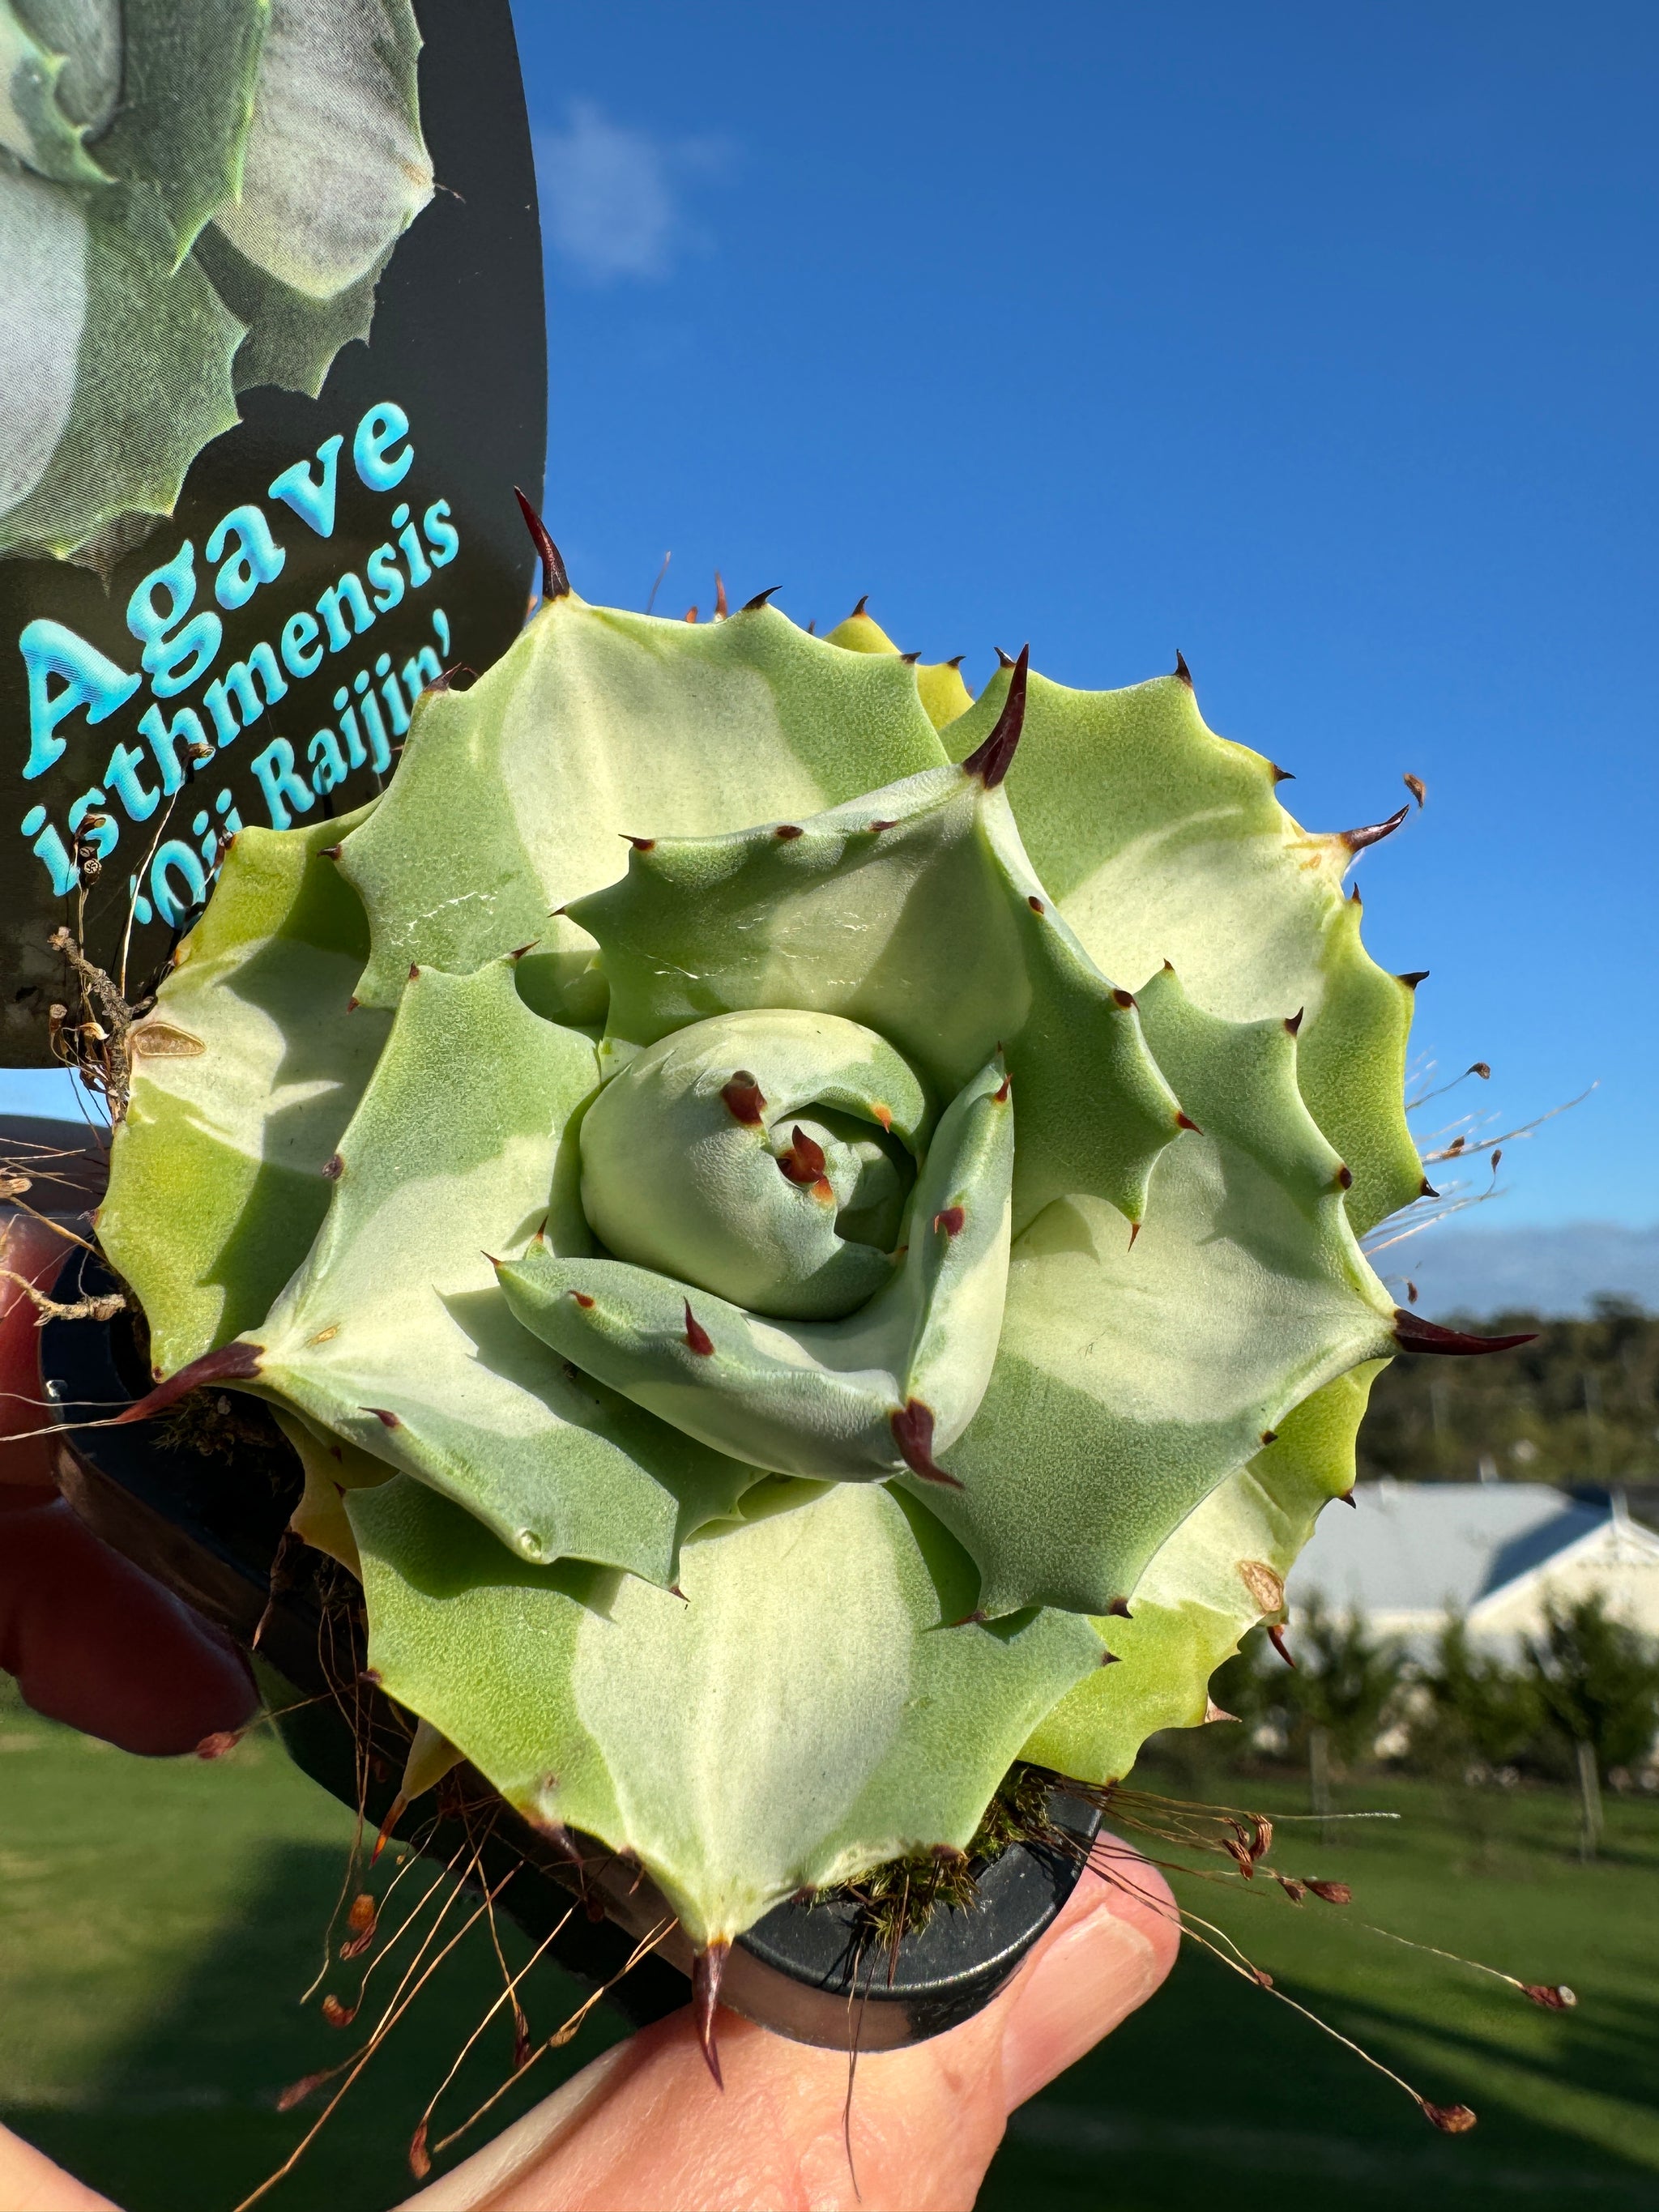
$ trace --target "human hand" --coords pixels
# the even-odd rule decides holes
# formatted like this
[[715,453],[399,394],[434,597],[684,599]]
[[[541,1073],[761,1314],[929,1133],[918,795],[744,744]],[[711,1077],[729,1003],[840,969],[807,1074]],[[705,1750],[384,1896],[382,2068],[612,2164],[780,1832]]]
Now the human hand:
[[[1087,1873],[1066,1911],[1005,1993],[973,2020],[930,2043],[860,2061],[850,2119],[852,2165],[843,2135],[848,2069],[842,2054],[791,2045],[727,2014],[720,2018],[723,2094],[710,2081],[688,2010],[613,2048],[471,2160],[409,2201],[406,2212],[626,2212],[645,2206],[726,2212],[799,2206],[938,2212],[971,2206],[1011,2112],[1152,1996],[1172,1965],[1177,1939],[1168,1889],[1152,1868],[1115,1846],[1110,1882]],[[252,1690],[234,1649],[82,1526],[58,1497],[51,1476],[51,1439],[0,1447],[0,1657],[35,1709],[137,1752],[177,1753],[246,1717]],[[106,2201],[0,2128],[0,2204],[42,2212],[112,2212]],[[17,1285],[0,1281],[0,1403],[33,1419],[40,1396],[34,1308]],[[12,1216],[0,1242],[0,1264],[39,1283],[56,1270],[62,1241],[24,1217]]]
[[1173,1901],[1163,1878],[1139,1856],[1113,1844],[1109,1881],[1091,1871],[1008,1989],[975,2017],[945,2035],[902,2051],[860,2059],[850,2117],[851,2165],[843,2130],[849,2075],[844,2053],[792,2045],[726,2013],[720,2016],[722,2093],[710,2081],[689,2013],[679,2013],[613,2048],[488,2147],[409,2202],[403,2212],[635,2212],[642,2206],[697,2212],[968,2212],[1003,2134],[1007,2115],[1082,2056],[1154,1993],[1172,1966],[1178,1941]]
[[[859,2061],[850,2113],[851,2165],[843,2130],[848,2069],[844,2054],[790,2044],[726,2013],[720,2017],[723,2093],[710,2080],[688,2009],[616,2045],[483,2150],[405,2203],[402,2212],[969,2212],[1011,2112],[1083,2055],[1154,1993],[1172,1966],[1177,1942],[1172,1900],[1161,1875],[1133,1855],[1114,1844],[1110,1881],[1086,1873],[1066,1909],[1005,1992],[971,2021],[929,2043]],[[100,2197],[0,2129],[0,2202],[47,2212],[112,2212]]]

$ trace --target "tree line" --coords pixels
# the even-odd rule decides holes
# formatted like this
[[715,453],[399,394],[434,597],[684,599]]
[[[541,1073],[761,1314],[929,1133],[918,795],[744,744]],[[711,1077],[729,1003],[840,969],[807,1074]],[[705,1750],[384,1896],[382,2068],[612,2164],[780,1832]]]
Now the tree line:
[[1336,1615],[1315,1604],[1298,1614],[1292,1632],[1295,1666],[1288,1668],[1259,1630],[1213,1678],[1212,1699],[1242,1724],[1229,1746],[1236,1757],[1262,1754],[1297,1762],[1308,1771],[1312,1811],[1328,1811],[1331,1779],[1385,1760],[1431,1778],[1474,1782],[1534,1778],[1571,1784],[1580,1795],[1582,1855],[1593,1856],[1600,1839],[1601,1787],[1639,1787],[1651,1780],[1659,1748],[1659,1644],[1610,1613],[1599,1596],[1549,1609],[1543,1629],[1510,1659],[1474,1645],[1462,1619],[1448,1619],[1430,1656],[1413,1659],[1399,1643],[1376,1635],[1358,1614]]
[[1547,1321],[1518,1310],[1467,1323],[1493,1334],[1536,1330],[1536,1341],[1497,1359],[1460,1361],[1408,1355],[1397,1358],[1376,1382],[1358,1446],[1360,1479],[1474,1480],[1482,1471],[1508,1479],[1559,1483],[1659,1480],[1659,1318],[1622,1299],[1601,1297],[1589,1319]]

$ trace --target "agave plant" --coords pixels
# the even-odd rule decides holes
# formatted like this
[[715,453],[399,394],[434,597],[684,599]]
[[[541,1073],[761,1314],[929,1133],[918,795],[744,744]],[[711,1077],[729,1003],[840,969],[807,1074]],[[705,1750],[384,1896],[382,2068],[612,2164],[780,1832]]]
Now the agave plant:
[[195,454],[238,420],[237,392],[264,383],[316,395],[339,348],[370,331],[377,282],[402,232],[432,196],[432,173],[419,124],[416,76],[420,41],[410,0],[0,0],[0,555],[40,554],[105,563],[173,505]]
[[547,544],[548,596],[512,651],[471,690],[428,692],[386,796],[349,821],[236,838],[215,896],[132,1043],[133,1081],[99,1235],[148,1316],[158,1387],[140,1414],[208,1380],[268,1399],[306,1465],[298,1528],[362,1577],[373,1670],[422,1726],[410,1786],[462,1754],[533,1822],[584,1832],[638,1860],[709,1959],[775,1903],[919,1850],[966,1847],[1011,1761],[1101,1784],[1123,1776],[1151,1730],[1206,1720],[1209,1676],[1255,1623],[1284,1620],[1284,1578],[1322,1506],[1352,1486],[1354,1437],[1372,1378],[1396,1347],[1479,1348],[1396,1311],[1356,1238],[1423,1188],[1401,1103],[1413,986],[1370,963],[1343,872],[1387,827],[1311,835],[1279,806],[1273,763],[1206,728],[1186,670],[1122,691],[1077,692],[1007,661],[975,702],[955,670],[899,655],[863,610],[823,641],[758,598],[730,618],[693,626],[586,605]]

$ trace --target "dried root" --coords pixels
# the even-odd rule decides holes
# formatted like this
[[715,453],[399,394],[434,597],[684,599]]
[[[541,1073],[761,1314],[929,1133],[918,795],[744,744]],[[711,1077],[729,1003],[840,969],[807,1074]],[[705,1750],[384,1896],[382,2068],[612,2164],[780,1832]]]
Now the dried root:
[[126,1294],[119,1291],[99,1297],[87,1297],[68,1304],[52,1298],[21,1275],[12,1269],[0,1268],[0,1279],[9,1281],[21,1290],[33,1302],[42,1321],[49,1320],[108,1322],[128,1307]]

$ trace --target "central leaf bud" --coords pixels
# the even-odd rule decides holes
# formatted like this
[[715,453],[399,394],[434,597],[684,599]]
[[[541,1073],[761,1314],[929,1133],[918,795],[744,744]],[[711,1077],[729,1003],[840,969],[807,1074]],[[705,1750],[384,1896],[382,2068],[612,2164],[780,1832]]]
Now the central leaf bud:
[[595,1100],[580,1128],[583,1208],[596,1237],[617,1257],[716,1294],[750,1311],[790,1319],[829,1320],[853,1313],[890,1280],[929,1113],[926,1091],[908,1062],[873,1031],[838,1017],[791,1010],[727,1014],[685,1028],[636,1054]]

